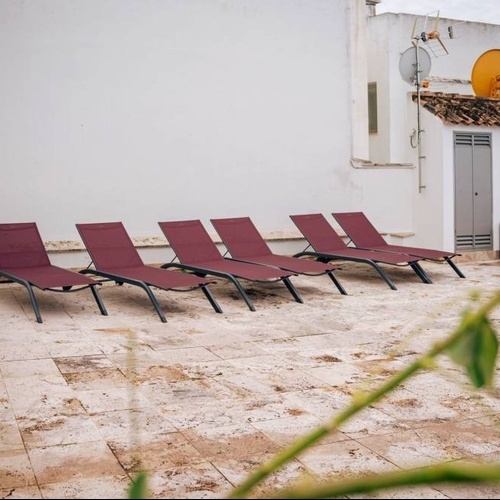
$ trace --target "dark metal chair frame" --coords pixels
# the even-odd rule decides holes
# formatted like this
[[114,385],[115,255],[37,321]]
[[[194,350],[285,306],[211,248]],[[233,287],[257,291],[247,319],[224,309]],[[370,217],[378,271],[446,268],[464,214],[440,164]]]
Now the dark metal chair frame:
[[77,229],[92,260],[90,266],[79,273],[96,275],[105,279],[100,281],[113,281],[119,285],[126,283],[143,289],[148,296],[161,321],[166,324],[167,320],[151,287],[179,292],[200,288],[203,292],[216,312],[222,314],[222,310],[207,286],[211,281],[185,274],[167,271],[144,263],[122,222],[106,222],[98,223],[76,224]]
[[290,280],[294,273],[273,267],[240,261],[223,256],[199,219],[192,220],[170,221],[157,222],[160,227],[176,256],[174,260],[161,266],[163,268],[175,267],[189,271],[199,276],[211,275],[229,280],[236,288],[250,310],[255,312],[255,307],[239,280],[243,279],[251,282],[264,284],[272,282],[282,281],[292,295],[296,302],[303,303],[302,299]]
[[332,214],[335,219],[352,242],[358,248],[387,252],[403,252],[423,260],[439,262],[446,262],[455,272],[461,279],[466,277],[451,259],[462,254],[440,250],[418,247],[407,246],[388,244],[368,218],[363,212],[338,212]]
[[384,271],[379,264],[385,264],[400,267],[409,266],[424,283],[431,285],[432,281],[419,263],[419,258],[402,253],[396,253],[380,252],[349,247],[322,213],[313,213],[311,214],[302,214],[290,215],[290,217],[309,244],[304,251],[295,254],[296,257],[307,256],[312,256],[323,262],[334,261],[350,261],[367,264],[373,268],[392,290],[397,290],[396,286]]
[[18,283],[26,288],[38,323],[44,323],[34,289],[62,293],[76,292],[85,289],[90,289],[102,315],[107,315],[106,309],[97,290],[100,282],[84,276],[75,271],[52,265],[35,221],[21,223],[6,223],[0,224],[0,276],[4,278],[0,283]]
[[276,267],[299,274],[317,276],[328,275],[338,290],[343,296],[348,294],[334,273],[334,269],[330,264],[310,259],[302,259],[297,257],[277,254],[273,252],[254,224],[250,217],[225,218],[211,219],[213,225],[232,258],[241,261]]

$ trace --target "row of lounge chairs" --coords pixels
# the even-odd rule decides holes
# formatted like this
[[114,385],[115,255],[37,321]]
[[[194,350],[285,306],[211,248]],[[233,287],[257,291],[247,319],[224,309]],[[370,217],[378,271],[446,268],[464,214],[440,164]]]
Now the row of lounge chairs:
[[1,283],[18,283],[27,289],[37,321],[43,323],[34,288],[57,292],[71,292],[90,289],[102,315],[108,314],[98,291],[98,286],[107,281],[112,281],[119,285],[127,284],[139,287],[145,291],[162,322],[167,320],[152,288],[177,291],[201,289],[216,313],[223,313],[210,288],[217,278],[230,280],[252,312],[255,308],[241,281],[257,283],[282,282],[297,302],[304,302],[289,278],[299,275],[329,276],[340,294],[348,294],[335,275],[332,261],[350,261],[370,265],[392,290],[397,288],[380,265],[409,266],[423,283],[430,284],[431,280],[420,264],[422,260],[447,262],[460,278],[465,278],[452,259],[459,254],[430,249],[389,245],[362,212],[332,213],[350,240],[347,244],[322,213],[291,215],[291,219],[309,244],[305,250],[292,256],[275,254],[270,248],[249,217],[210,219],[230,257],[221,253],[200,220],[158,222],[176,257],[173,261],[157,266],[145,264],[122,222],[111,222],[75,224],[91,260],[90,266],[78,272],[52,265],[36,223],[0,223],[0,271]]

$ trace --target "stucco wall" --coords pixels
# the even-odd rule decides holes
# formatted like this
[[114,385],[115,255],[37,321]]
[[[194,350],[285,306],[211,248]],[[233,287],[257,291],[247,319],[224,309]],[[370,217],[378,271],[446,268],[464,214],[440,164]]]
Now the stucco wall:
[[[349,34],[350,2],[340,0],[3,0],[0,4],[0,52],[2,111],[0,118],[0,149],[2,157],[2,195],[0,199],[0,219],[5,222],[36,221],[46,241],[78,240],[75,222],[122,220],[133,237],[159,236],[158,220],[219,217],[249,214],[263,231],[294,229],[288,215],[312,210],[328,211],[349,198],[351,130],[350,38]],[[338,169],[345,174],[332,175]]]

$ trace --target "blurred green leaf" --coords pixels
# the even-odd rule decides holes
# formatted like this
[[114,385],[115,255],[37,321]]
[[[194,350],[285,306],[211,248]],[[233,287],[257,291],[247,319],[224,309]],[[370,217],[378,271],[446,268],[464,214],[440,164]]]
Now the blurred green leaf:
[[472,382],[475,387],[492,386],[498,347],[498,340],[489,320],[486,316],[479,316],[472,321],[466,316],[463,324],[470,322],[463,330],[461,334],[448,350],[449,355],[454,362],[465,368]]
[[147,489],[147,476],[146,472],[140,472],[133,480],[129,488],[129,492],[128,497],[130,499],[144,499],[148,498]]

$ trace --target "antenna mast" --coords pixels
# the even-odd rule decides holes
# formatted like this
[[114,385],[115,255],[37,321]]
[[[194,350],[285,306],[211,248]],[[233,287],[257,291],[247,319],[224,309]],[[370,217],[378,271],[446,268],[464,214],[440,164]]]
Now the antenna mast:
[[[420,42],[424,42],[435,57],[445,54],[448,54],[448,50],[442,41],[438,30],[439,14],[437,10],[433,28],[427,29],[428,16],[426,16],[422,28],[417,29],[417,18],[415,22],[412,35],[412,43],[415,48],[415,64],[416,62],[414,84],[416,89],[417,97],[417,144],[418,166],[418,184],[419,194],[426,187],[423,183],[422,174],[422,162],[425,158],[422,153],[422,137],[423,131],[421,127],[421,104],[422,68],[420,58],[421,54],[420,49]],[[423,49],[422,54],[428,55]]]
[[414,38],[415,53],[416,55],[415,60],[416,60],[415,83],[414,82],[417,94],[417,147],[418,169],[418,188],[420,194],[426,186],[423,184],[422,175],[422,159],[423,161],[421,139],[423,131],[421,127],[421,70],[419,52],[419,43],[424,33],[422,33]]

